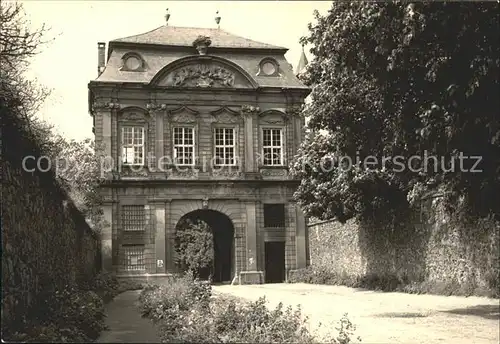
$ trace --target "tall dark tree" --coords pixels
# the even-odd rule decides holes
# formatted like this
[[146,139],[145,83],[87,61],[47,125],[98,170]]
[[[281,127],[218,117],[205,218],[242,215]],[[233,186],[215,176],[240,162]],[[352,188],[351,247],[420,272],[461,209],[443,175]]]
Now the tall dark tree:
[[[309,215],[323,219],[336,218],[342,221],[352,218],[387,218],[402,211],[414,200],[429,191],[445,191],[448,205],[459,205],[471,215],[480,216],[492,214],[500,217],[500,180],[499,43],[498,3],[449,2],[335,2],[326,16],[314,13],[318,23],[309,25],[310,35],[302,39],[303,43],[311,44],[314,57],[302,79],[313,88],[311,102],[303,112],[310,117],[308,135],[292,165],[293,174],[303,180],[295,196]],[[481,158],[462,158],[462,167],[459,160],[461,155]],[[353,168],[348,167],[348,156],[354,164]],[[382,157],[391,158],[382,164]],[[325,163],[329,159],[334,163]]]

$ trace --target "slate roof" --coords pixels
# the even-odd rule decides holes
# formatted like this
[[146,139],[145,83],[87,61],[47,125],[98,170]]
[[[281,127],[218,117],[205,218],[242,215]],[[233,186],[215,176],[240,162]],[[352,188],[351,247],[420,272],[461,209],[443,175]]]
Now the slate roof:
[[[141,34],[110,41],[109,46],[108,58],[104,71],[95,81],[100,82],[126,82],[147,84],[165,66],[181,58],[198,54],[192,43],[200,35],[209,36],[212,42],[208,49],[208,55],[221,57],[229,60],[241,67],[255,80],[260,87],[280,87],[307,89],[305,85],[299,81],[284,54],[289,49],[255,41],[234,35],[219,29],[175,27],[171,26],[163,26],[154,30]],[[122,64],[122,57],[129,52],[139,53],[146,63],[145,71],[127,71],[121,70]],[[271,77],[267,76],[258,76],[259,64],[264,57],[272,57],[278,62],[280,75]],[[153,49],[150,45],[162,45],[161,49]],[[181,48],[171,49],[167,48],[172,46]],[[222,48],[237,48],[235,49],[226,50]],[[211,50],[212,46],[219,49]],[[248,49],[254,50],[248,54]],[[240,52],[238,48],[245,49]]]
[[113,40],[109,43],[117,42],[147,44],[178,46],[192,46],[192,42],[200,35],[210,37],[212,41],[211,47],[226,48],[238,48],[261,49],[272,49],[287,50],[286,48],[259,42],[235,35],[220,29],[208,28],[178,27],[172,26],[162,26],[148,32],[137,35],[127,37]]

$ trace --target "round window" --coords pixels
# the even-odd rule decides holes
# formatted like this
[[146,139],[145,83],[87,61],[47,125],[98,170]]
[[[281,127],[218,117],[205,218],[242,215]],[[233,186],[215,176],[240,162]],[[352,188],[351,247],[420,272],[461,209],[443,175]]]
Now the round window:
[[140,59],[138,57],[134,56],[131,56],[127,58],[125,64],[128,70],[136,70],[140,68],[142,63]]
[[274,63],[267,61],[262,64],[261,67],[262,72],[266,75],[271,75],[275,74],[276,70],[276,67]]

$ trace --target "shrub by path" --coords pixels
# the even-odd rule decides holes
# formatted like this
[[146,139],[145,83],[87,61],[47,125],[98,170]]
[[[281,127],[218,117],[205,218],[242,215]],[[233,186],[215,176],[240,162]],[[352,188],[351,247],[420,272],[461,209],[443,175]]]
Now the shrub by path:
[[103,331],[100,337],[97,341],[99,343],[159,343],[161,342],[157,334],[157,330],[149,319],[142,318],[137,304],[140,290],[127,291],[116,296],[113,301],[106,305],[106,323],[109,328],[107,331]]

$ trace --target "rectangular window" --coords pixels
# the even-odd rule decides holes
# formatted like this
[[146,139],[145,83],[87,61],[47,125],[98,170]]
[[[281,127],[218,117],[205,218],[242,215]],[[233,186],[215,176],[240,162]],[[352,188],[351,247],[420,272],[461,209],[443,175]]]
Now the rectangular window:
[[122,128],[122,160],[123,164],[128,165],[144,165],[145,154],[144,135],[144,127],[127,126]]
[[122,222],[124,231],[144,231],[146,226],[146,213],[144,205],[123,205],[122,208]]
[[178,165],[194,165],[194,128],[186,127],[174,127],[173,130],[174,161]]
[[215,165],[220,166],[233,166],[236,164],[235,155],[236,148],[235,135],[235,129],[231,128],[215,128],[214,135],[215,161]]
[[270,228],[285,227],[285,204],[264,204],[264,228]]
[[132,271],[136,271],[145,270],[144,247],[143,245],[126,245],[123,246],[124,258],[124,264],[125,270]]
[[282,129],[276,128],[269,128],[267,129],[263,129],[262,137],[263,139],[262,145],[263,149],[263,165],[270,166],[279,166],[283,165],[283,150]]

